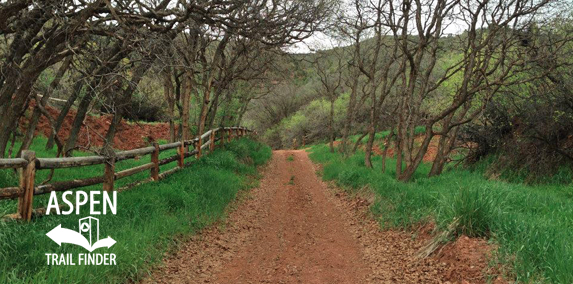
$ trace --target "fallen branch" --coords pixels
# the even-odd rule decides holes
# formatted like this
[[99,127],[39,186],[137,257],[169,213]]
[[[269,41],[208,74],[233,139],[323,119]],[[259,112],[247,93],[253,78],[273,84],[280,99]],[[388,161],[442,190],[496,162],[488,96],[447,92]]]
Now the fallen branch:
[[426,258],[435,252],[439,248],[449,240],[455,231],[455,230],[459,224],[459,218],[455,218],[448,226],[446,230],[440,233],[433,238],[417,252],[416,258],[421,259]]

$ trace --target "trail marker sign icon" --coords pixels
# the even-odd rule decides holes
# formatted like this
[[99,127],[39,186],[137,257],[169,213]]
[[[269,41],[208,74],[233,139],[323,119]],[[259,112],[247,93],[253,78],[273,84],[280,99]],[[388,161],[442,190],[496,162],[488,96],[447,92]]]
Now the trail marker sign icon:
[[87,217],[79,220],[79,232],[61,227],[61,224],[46,234],[50,238],[59,245],[66,243],[74,244],[82,247],[91,252],[96,249],[103,247],[109,248],[117,242],[109,236],[103,239],[99,240],[99,219],[92,217]]
[[79,233],[83,235],[89,242],[90,246],[91,246],[98,241],[99,241],[99,221],[97,218],[91,217],[87,217],[79,219]]

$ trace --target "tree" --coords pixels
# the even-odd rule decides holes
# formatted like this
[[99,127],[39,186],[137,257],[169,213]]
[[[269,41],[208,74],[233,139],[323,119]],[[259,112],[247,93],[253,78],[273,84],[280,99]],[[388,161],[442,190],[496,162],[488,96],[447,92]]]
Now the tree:
[[[112,145],[116,127],[126,113],[125,107],[142,78],[151,67],[161,65],[164,70],[163,81],[171,119],[171,135],[174,140],[173,105],[177,104],[181,118],[181,137],[186,140],[190,135],[189,117],[190,97],[193,92],[200,92],[202,99],[198,121],[198,131],[203,133],[210,109],[209,125],[213,123],[219,98],[246,69],[232,68],[228,72],[227,67],[250,62],[243,56],[245,48],[254,47],[258,50],[275,49],[302,40],[321,28],[323,22],[331,12],[330,0],[276,2],[244,1],[239,3],[206,1],[192,2],[163,0],[150,2],[138,0],[112,2],[105,0],[81,1],[41,1],[15,0],[0,4],[0,32],[4,37],[7,47],[0,55],[0,110],[3,115],[0,119],[0,156],[4,154],[9,139],[15,135],[20,119],[24,114],[29,102],[35,95],[32,91],[41,73],[67,58],[73,56],[78,77],[62,113],[52,123],[53,134],[47,146],[51,147],[65,117],[77,99],[81,97],[70,134],[64,146],[64,154],[69,154],[74,149],[84,120],[91,106],[96,105],[103,111],[115,115],[106,135],[106,145]],[[173,40],[178,37],[187,44],[182,49],[186,62],[178,62],[158,60],[166,50],[173,50]],[[239,51],[236,56],[226,57],[229,50]],[[41,113],[43,108],[41,102],[36,103]],[[235,46],[228,50],[229,41]],[[210,100],[215,93],[215,104]],[[36,110],[33,121],[39,116]],[[27,138],[24,147],[31,143]],[[248,42],[247,45],[233,43]],[[170,82],[176,83],[172,89]]]
[[328,122],[329,142],[330,151],[334,154],[334,143],[336,136],[334,126],[334,103],[339,94],[339,90],[342,86],[343,66],[342,64],[343,60],[343,50],[339,49],[334,49],[327,54],[324,52],[316,57],[314,62],[322,87],[321,91],[322,95],[329,99],[330,105]]
[[[453,141],[448,141],[457,127],[470,121],[480,114],[484,106],[501,87],[527,82],[530,78],[517,78],[518,74],[529,68],[521,55],[519,35],[543,8],[547,7],[553,1],[516,1],[509,4],[503,1],[467,2],[441,0],[428,2],[413,1],[391,2],[387,17],[388,26],[392,31],[395,42],[403,55],[404,68],[401,77],[400,107],[398,113],[399,118],[396,135],[398,159],[397,176],[399,180],[405,181],[410,179],[420,164],[433,137],[439,135],[444,137],[439,146],[439,153],[446,153]],[[438,62],[438,55],[442,50],[441,38],[443,37],[445,28],[454,23],[458,25],[463,25],[466,32],[456,37],[456,41],[450,45],[450,50],[458,50],[462,56],[440,69]],[[444,88],[444,83],[454,79],[458,80],[449,93],[449,97],[442,96],[439,105],[429,112],[424,109],[424,104]],[[414,149],[414,129],[420,122],[426,128],[420,148]],[[439,157],[432,174],[438,174],[443,167],[444,158]],[[403,161],[406,169],[401,171]]]

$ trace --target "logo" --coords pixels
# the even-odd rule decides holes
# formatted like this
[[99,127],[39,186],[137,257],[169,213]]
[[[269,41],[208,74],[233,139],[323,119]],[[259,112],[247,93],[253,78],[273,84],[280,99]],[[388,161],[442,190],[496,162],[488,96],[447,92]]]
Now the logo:
[[[116,255],[113,253],[92,253],[96,250],[102,248],[110,248],[117,242],[109,236],[100,239],[100,220],[90,216],[79,219],[77,231],[67,228],[63,228],[61,224],[49,231],[46,235],[61,247],[63,243],[74,245],[84,248],[88,253],[68,254],[45,253],[48,265],[116,265]],[[62,194],[62,199],[70,208],[66,211],[61,211],[60,208],[57,195],[52,191],[47,209],[47,215],[51,210],[55,210],[56,214],[69,215],[74,213],[80,215],[80,208],[89,202],[89,211],[90,215],[105,215],[109,210],[111,214],[115,215],[117,210],[117,199],[116,192],[112,192],[113,198],[110,198],[107,192],[90,191],[89,196],[86,192],[80,191],[76,192],[75,206],[67,197],[71,195],[72,191],[67,191]],[[100,195],[103,200],[96,200]]]
[[109,248],[117,242],[110,237],[99,240],[99,219],[92,217],[86,217],[79,220],[79,232],[64,228],[59,225],[46,234],[46,235],[60,246],[64,243],[74,244],[82,247],[91,252],[99,248],[105,247]]

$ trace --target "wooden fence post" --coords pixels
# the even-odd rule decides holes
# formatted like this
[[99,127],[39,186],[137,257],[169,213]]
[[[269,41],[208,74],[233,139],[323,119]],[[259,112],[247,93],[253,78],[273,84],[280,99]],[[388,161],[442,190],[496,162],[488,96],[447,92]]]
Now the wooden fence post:
[[223,146],[225,142],[226,137],[225,136],[226,130],[223,128],[221,128],[220,131],[220,146]]
[[24,150],[20,156],[28,162],[26,166],[19,169],[20,175],[20,188],[21,192],[18,201],[18,212],[21,218],[29,222],[31,219],[33,208],[34,184],[36,167],[35,169],[35,152],[33,151]]
[[228,133],[227,138],[227,142],[231,142],[232,134],[231,130],[232,131],[229,127],[229,129],[227,129],[227,135]]
[[103,190],[104,190],[109,192],[114,190],[115,170],[115,157],[111,157],[107,159],[106,158],[104,175]]
[[[193,141],[193,146],[194,150],[197,150],[197,145],[198,145],[197,141]],[[198,151],[196,151],[195,156],[196,160],[198,157]]]
[[196,145],[197,155],[196,153],[196,158],[200,158],[202,154],[202,148],[201,150],[202,142],[203,142],[201,136],[202,135],[199,135],[198,140]]
[[154,165],[151,169],[151,176],[152,180],[156,181],[160,179],[158,178],[159,170],[159,144],[155,142],[153,144],[154,148],[155,148],[153,153],[151,155],[151,161]]
[[182,139],[180,147],[178,149],[179,158],[178,161],[178,166],[179,168],[183,168],[184,167],[185,149],[184,142]]
[[214,151],[215,147],[215,137],[216,131],[213,130],[211,133],[210,138],[210,142],[209,149],[210,147],[210,152]]

